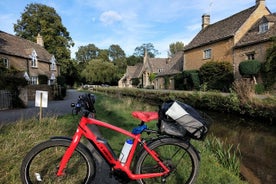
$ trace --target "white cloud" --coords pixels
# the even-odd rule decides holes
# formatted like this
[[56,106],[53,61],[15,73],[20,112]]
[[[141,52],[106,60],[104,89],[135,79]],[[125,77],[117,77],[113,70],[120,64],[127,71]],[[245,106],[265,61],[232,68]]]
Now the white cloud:
[[107,12],[103,12],[100,16],[100,21],[104,23],[106,25],[113,24],[114,22],[121,21],[122,19],[121,15],[118,13],[114,11],[105,11]]

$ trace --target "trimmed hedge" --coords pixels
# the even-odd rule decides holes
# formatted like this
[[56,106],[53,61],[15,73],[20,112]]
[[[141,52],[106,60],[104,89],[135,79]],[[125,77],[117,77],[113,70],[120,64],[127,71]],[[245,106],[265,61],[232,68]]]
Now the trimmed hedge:
[[248,117],[255,118],[259,118],[267,121],[263,121],[270,123],[276,122],[276,107],[275,98],[263,100],[257,99],[254,101],[249,102],[245,104],[242,104],[235,93],[228,93],[206,92],[193,92],[183,91],[161,90],[148,90],[144,89],[124,88],[111,88],[113,87],[105,88],[100,87],[93,90],[100,92],[108,93],[121,96],[128,96],[147,101],[147,102],[159,105],[163,102],[170,99],[175,100],[179,100],[192,106],[199,109],[204,109],[222,112],[229,113],[237,114]]

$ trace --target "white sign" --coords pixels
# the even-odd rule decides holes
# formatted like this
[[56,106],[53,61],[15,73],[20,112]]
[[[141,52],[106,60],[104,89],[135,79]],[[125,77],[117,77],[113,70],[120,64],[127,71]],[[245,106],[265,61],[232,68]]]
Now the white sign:
[[48,104],[48,91],[44,91],[36,90],[35,102],[35,106],[38,107],[40,107],[47,108]]

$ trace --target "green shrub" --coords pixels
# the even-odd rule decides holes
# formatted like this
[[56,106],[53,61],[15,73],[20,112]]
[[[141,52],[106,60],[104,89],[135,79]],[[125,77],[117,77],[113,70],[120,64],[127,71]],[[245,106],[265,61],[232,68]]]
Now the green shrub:
[[178,74],[174,77],[175,83],[175,89],[180,90],[192,90],[196,89],[198,90],[200,86],[200,80],[198,74],[198,70],[188,70],[186,71],[181,72],[183,73]]
[[206,83],[207,85],[207,89],[210,90],[218,90],[226,92],[228,92],[231,85],[234,80],[233,72],[233,68],[230,62],[222,61],[224,62],[213,61],[209,61],[201,66],[199,70],[199,76],[201,80],[201,83]]
[[264,93],[265,89],[264,85],[262,84],[256,84],[255,87],[255,92],[256,94],[260,94]]
[[242,76],[250,77],[253,76],[257,75],[257,74],[259,71],[261,67],[261,65],[259,61],[255,60],[245,60],[247,61],[242,61],[239,65],[239,71]]
[[38,78],[39,84],[48,84],[48,79],[47,75],[38,75]]
[[273,43],[271,47],[267,49],[266,57],[266,61],[263,63],[262,64],[261,69],[261,73],[264,85],[266,89],[269,89],[275,84],[276,80],[276,44],[276,37],[273,37],[272,39]]

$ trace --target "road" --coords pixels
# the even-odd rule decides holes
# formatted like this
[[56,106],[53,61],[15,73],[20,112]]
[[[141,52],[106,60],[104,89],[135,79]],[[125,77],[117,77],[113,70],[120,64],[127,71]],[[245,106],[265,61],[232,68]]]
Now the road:
[[[54,101],[48,101],[48,106],[47,108],[43,108],[43,116],[51,116],[55,115],[57,116],[71,113],[71,106],[70,106],[72,102],[76,102],[79,95],[83,94],[83,92],[80,92],[72,89],[68,89],[70,90],[67,90],[67,94],[64,100]],[[28,104],[27,108],[19,109],[6,110],[0,111],[0,125],[8,123],[12,123],[21,120],[29,119],[33,117],[39,117],[39,111],[40,111],[39,107],[35,107],[35,102],[31,100]]]
[[[57,116],[66,114],[70,114],[72,109],[71,107],[71,103],[73,102],[75,103],[80,95],[85,93],[70,89],[68,91],[67,89],[67,94],[64,100],[56,101],[50,101],[48,102],[48,106],[47,108],[43,108],[43,116]],[[16,121],[23,120],[35,117],[39,117],[39,107],[35,107],[35,103],[36,102],[32,101],[28,104],[27,108],[21,109],[16,109],[0,111],[0,128],[1,130],[1,126],[7,124],[16,123]],[[113,178],[109,178],[109,173],[110,172],[109,167],[106,163],[90,144],[86,145],[92,153],[95,159],[96,165],[96,174],[95,179],[93,183],[110,184],[115,184],[119,183]],[[91,127],[93,129],[94,133],[99,134],[98,129],[94,127],[95,128]]]

